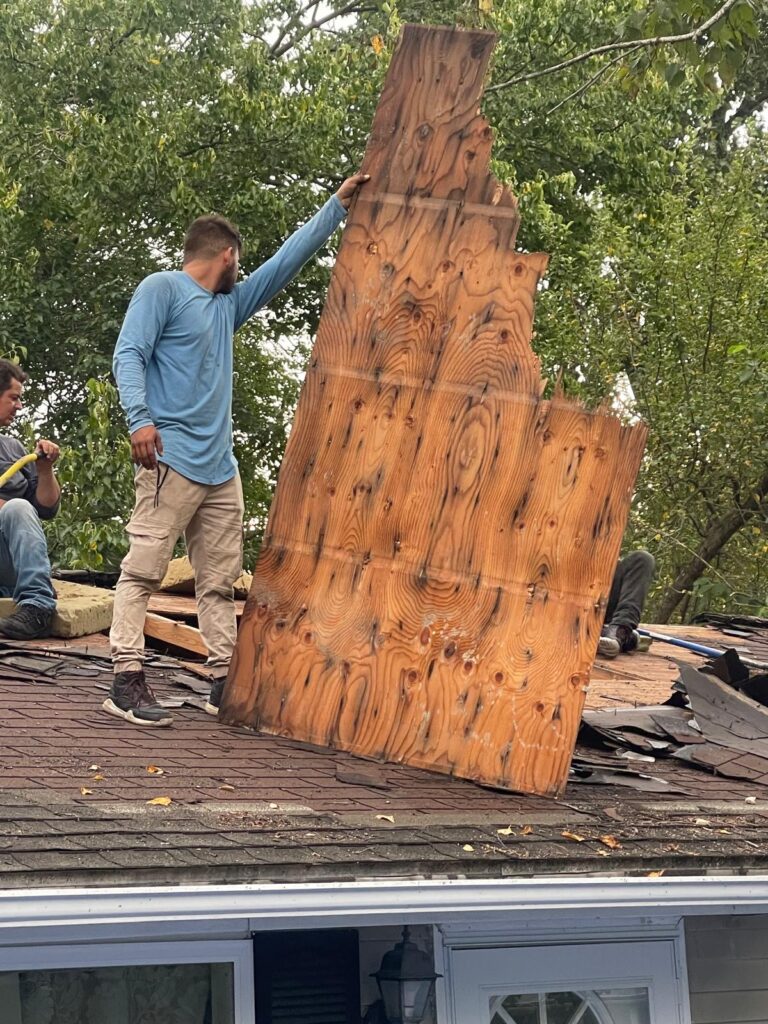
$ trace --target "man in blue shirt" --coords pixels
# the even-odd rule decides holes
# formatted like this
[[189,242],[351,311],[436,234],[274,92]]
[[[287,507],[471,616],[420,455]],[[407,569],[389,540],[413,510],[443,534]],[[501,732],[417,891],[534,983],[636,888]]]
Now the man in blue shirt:
[[[46,541],[40,520],[54,518],[59,507],[60,489],[52,467],[59,455],[59,447],[51,441],[41,439],[36,446],[39,461],[29,463],[12,475],[0,489],[0,596],[13,598],[17,607],[13,614],[0,621],[0,638],[21,640],[49,635],[56,599],[51,580],[51,570]],[[22,407],[23,386],[28,376],[19,366],[5,359],[0,359],[0,427],[8,427]],[[0,435],[0,473],[4,472],[27,453],[18,439]]]
[[130,543],[117,586],[110,638],[115,677],[104,709],[137,725],[170,726],[171,715],[158,705],[143,675],[144,623],[149,595],[159,587],[179,537],[183,534],[194,571],[200,629],[208,650],[213,687],[205,710],[216,715],[237,634],[232,585],[241,571],[243,495],[232,445],[232,377],[234,332],[281,290],[340,225],[355,193],[368,177],[358,174],[350,177],[312,219],[286,241],[277,254],[238,284],[241,237],[233,224],[219,216],[203,216],[192,223],[185,238],[183,270],[154,273],[142,280],[131,299],[114,353],[113,368],[131,434],[132,457],[136,465],[136,505],[127,527]]

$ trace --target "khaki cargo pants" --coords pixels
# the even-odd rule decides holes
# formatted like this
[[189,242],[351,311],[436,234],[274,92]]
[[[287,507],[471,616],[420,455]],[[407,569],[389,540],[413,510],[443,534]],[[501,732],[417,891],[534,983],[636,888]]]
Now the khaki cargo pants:
[[239,474],[221,485],[209,486],[191,481],[166,465],[160,464],[157,470],[138,469],[135,478],[136,504],[127,528],[131,548],[121,564],[121,574],[117,585],[110,639],[115,672],[140,670],[144,657],[144,624],[149,596],[159,588],[179,537],[183,534],[194,572],[199,624],[209,654],[207,664],[215,676],[226,676],[236,639],[236,619],[232,585],[242,570],[243,544],[243,495]]

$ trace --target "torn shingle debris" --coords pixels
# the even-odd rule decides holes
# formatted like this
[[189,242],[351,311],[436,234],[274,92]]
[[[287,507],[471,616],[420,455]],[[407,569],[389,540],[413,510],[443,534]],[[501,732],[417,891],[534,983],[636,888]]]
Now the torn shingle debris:
[[[593,761],[602,782],[606,780],[606,752],[626,762],[642,757],[651,759],[671,757],[720,775],[768,785],[768,689],[764,675],[751,675],[734,650],[729,650],[701,670],[685,664],[680,664],[680,677],[674,688],[685,697],[681,703],[629,708],[612,708],[584,712],[579,743],[600,750],[602,760]],[[623,784],[647,788],[646,777],[637,769],[634,783],[630,774]],[[575,770],[589,768],[589,757],[574,761]],[[763,701],[754,700],[748,693],[759,694]],[[625,766],[621,774],[628,775]]]

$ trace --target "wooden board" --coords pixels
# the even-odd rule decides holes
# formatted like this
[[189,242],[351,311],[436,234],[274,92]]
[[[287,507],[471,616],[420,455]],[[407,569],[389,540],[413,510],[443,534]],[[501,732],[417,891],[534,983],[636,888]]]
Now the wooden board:
[[196,628],[164,617],[153,613],[147,613],[144,626],[145,635],[191,652],[202,655],[207,657],[208,652],[200,631]]
[[[196,598],[192,595],[185,595],[170,593],[156,592],[149,597],[148,611],[174,618],[198,618]],[[238,618],[242,615],[245,603],[243,600],[235,600],[235,611]]]
[[591,412],[560,397],[545,402],[538,358],[530,348],[535,293],[548,259],[515,251],[517,202],[487,171],[493,132],[477,111],[493,35],[408,26],[401,37],[375,118],[362,170],[372,175],[350,213],[284,461],[220,717],[265,731],[530,792],[557,795],[564,787],[605,606],[645,439],[644,426],[626,427],[609,414]]

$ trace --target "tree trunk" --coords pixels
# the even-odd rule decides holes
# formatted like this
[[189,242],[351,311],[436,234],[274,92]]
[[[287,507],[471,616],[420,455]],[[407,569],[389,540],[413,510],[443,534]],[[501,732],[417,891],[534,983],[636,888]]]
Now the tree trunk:
[[714,557],[721,552],[727,543],[761,508],[762,503],[768,493],[768,472],[766,472],[757,487],[743,505],[733,509],[714,522],[703,539],[696,554],[687,565],[683,567],[665,592],[656,618],[659,623],[667,623],[685,595],[689,593],[696,580],[702,576]]

